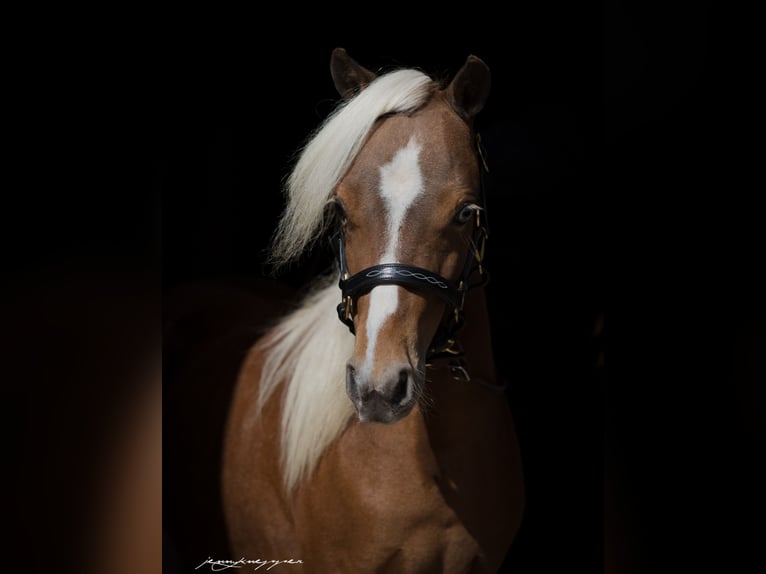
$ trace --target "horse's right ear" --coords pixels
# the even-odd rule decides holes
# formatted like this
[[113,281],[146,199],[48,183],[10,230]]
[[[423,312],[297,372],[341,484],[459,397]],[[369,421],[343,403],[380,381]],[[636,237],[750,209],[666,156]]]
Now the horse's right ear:
[[365,87],[377,77],[375,73],[362,66],[349,56],[344,48],[338,47],[332,51],[330,67],[333,81],[338,92],[343,98],[348,99],[352,97],[359,91]]

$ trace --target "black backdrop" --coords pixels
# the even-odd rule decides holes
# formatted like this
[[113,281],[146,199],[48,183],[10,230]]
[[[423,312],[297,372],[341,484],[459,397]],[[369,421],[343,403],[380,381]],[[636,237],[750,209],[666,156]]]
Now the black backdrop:
[[[491,170],[489,204],[492,229],[487,265],[494,275],[489,292],[498,365],[510,382],[508,397],[517,422],[527,478],[528,504],[523,527],[506,564],[512,572],[599,571],[606,565],[624,571],[663,570],[696,560],[740,560],[747,543],[717,530],[735,519],[718,494],[736,500],[751,480],[734,488],[730,476],[753,476],[748,452],[763,438],[752,373],[763,366],[754,356],[763,325],[747,301],[754,226],[731,177],[731,122],[740,102],[721,84],[732,78],[713,9],[705,4],[666,6],[615,4],[604,6],[517,4],[505,12],[478,7],[423,26],[329,23],[296,35],[286,27],[267,42],[262,35],[216,29],[189,53],[181,46],[174,55],[182,65],[181,87],[165,105],[172,122],[164,167],[163,270],[166,289],[190,281],[233,281],[263,276],[262,255],[281,206],[280,185],[296,149],[338,100],[329,75],[329,52],[339,45],[372,70],[407,64],[440,75],[455,73],[470,52],[484,59],[493,72],[493,91],[478,124],[488,151]],[[280,279],[299,287],[327,262],[317,254]],[[702,527],[699,504],[714,528]],[[171,79],[177,72],[172,59],[165,70]],[[734,541],[737,558],[723,544]]]
[[[502,35],[483,28],[479,15],[471,25],[460,17],[421,38],[416,30],[352,31],[332,26],[265,44],[260,36],[238,35],[235,42],[204,46],[177,96],[192,99],[173,128],[164,199],[163,236],[163,272],[167,291],[188,281],[235,282],[264,276],[263,253],[283,203],[279,184],[290,168],[292,154],[339,100],[329,73],[330,52],[339,45],[371,70],[414,65],[440,77],[454,74],[470,53],[483,58],[494,74],[491,96],[477,123],[487,150],[490,169],[488,206],[491,230],[487,265],[494,277],[488,288],[499,367],[510,382],[509,399],[516,417],[527,477],[528,511],[508,567],[516,571],[547,571],[574,564],[593,572],[602,564],[603,375],[596,365],[598,340],[594,335],[598,315],[605,308],[603,279],[606,234],[599,176],[603,115],[601,100],[601,32],[596,13],[586,14],[570,9],[559,17],[543,21],[544,10],[511,10]],[[321,251],[278,280],[300,287],[327,263]]]
[[[701,565],[737,572],[753,566],[763,529],[746,521],[762,516],[764,424],[764,330],[760,270],[763,266],[759,174],[757,66],[751,64],[754,18],[705,3],[640,3],[473,5],[416,22],[398,6],[369,6],[370,14],[347,13],[333,4],[312,13],[296,6],[273,6],[271,12],[221,17],[178,10],[167,20],[120,18],[92,28],[41,26],[27,34],[23,59],[14,53],[7,73],[15,77],[11,162],[1,215],[9,314],[4,312],[6,454],[13,469],[8,517],[18,525],[7,542],[18,556],[39,553],[38,539],[72,528],[90,491],[86,466],[51,465],[46,454],[53,449],[68,461],[93,455],[92,445],[130,385],[87,371],[93,364],[110,372],[130,364],[159,313],[152,292],[162,290],[166,310],[183,285],[244,283],[264,276],[261,256],[281,206],[280,185],[294,151],[336,102],[328,68],[330,51],[339,45],[369,68],[411,64],[437,74],[453,74],[470,52],[484,59],[493,71],[493,92],[479,122],[491,165],[490,298],[499,366],[510,382],[508,396],[520,434],[528,491],[527,515],[507,565],[507,571],[685,571]],[[183,418],[176,400],[177,380],[164,381],[165,496],[183,491],[181,467],[173,453],[174,424]],[[166,504],[167,571],[198,558],[182,551],[179,505]],[[280,278],[299,286],[323,263],[320,256]],[[93,312],[93,293],[102,286],[119,313]],[[71,539],[50,542],[62,572]],[[83,441],[61,442],[71,425]],[[47,510],[50,524],[35,519]],[[723,34],[732,23],[736,38]]]

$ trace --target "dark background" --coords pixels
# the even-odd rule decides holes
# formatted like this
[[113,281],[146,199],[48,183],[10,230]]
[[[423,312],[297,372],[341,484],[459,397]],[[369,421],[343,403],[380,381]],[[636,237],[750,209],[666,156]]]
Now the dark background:
[[[419,25],[332,22],[298,34],[279,34],[267,44],[262,35],[204,28],[192,54],[182,47],[175,55],[182,65],[180,102],[169,101],[168,161],[164,165],[163,269],[165,290],[192,280],[240,284],[266,275],[262,256],[282,205],[280,187],[295,151],[338,101],[329,74],[329,54],[338,45],[373,71],[405,64],[442,76],[454,73],[471,53],[483,58],[493,72],[492,94],[477,126],[485,141],[491,167],[489,205],[492,230],[487,264],[494,276],[489,291],[498,367],[511,384],[507,395],[517,423],[527,483],[528,504],[523,526],[506,563],[508,572],[587,571],[677,571],[695,563],[730,567],[749,561],[755,539],[740,517],[758,506],[754,455],[763,447],[763,321],[754,305],[758,225],[743,174],[740,128],[747,96],[737,91],[740,78],[721,33],[722,14],[706,3],[660,5],[617,2],[602,6],[518,4],[499,10],[482,6]],[[278,279],[297,288],[325,267],[327,254],[319,251]]]
[[[182,84],[191,100],[171,133],[163,203],[163,270],[166,302],[191,282],[221,285],[249,285],[268,274],[262,257],[282,206],[281,180],[289,171],[294,153],[339,100],[329,73],[330,52],[338,45],[372,71],[412,65],[440,77],[451,77],[471,53],[483,58],[493,73],[493,87],[487,106],[476,122],[487,150],[490,167],[488,206],[491,230],[487,265],[494,277],[488,288],[499,369],[510,382],[508,396],[518,428],[527,482],[528,505],[524,524],[508,562],[508,572],[552,571],[567,565],[595,572],[603,564],[603,410],[605,375],[595,362],[603,340],[594,336],[597,320],[606,308],[604,279],[607,237],[601,168],[603,119],[601,31],[598,10],[588,14],[570,8],[555,18],[545,18],[545,10],[510,9],[503,34],[484,28],[479,15],[470,26],[460,16],[426,31],[425,39],[416,28],[351,30],[331,25],[266,46],[258,36],[246,34],[206,43]],[[327,266],[327,253],[320,249],[278,280],[299,288]],[[195,518],[168,494],[166,517],[170,539]],[[171,445],[165,472],[166,490],[174,490],[187,473],[174,470],[175,450]],[[173,388],[175,364],[166,358],[166,397]],[[166,403],[166,415],[169,421],[183,418]],[[180,552],[190,565],[199,556]],[[188,378],[178,376],[178,386],[188,385]],[[205,548],[202,540],[193,549]]]
[[[754,569],[762,539],[765,396],[762,230],[759,105],[752,16],[705,2],[619,3],[474,5],[415,21],[399,7],[370,6],[371,16],[327,6],[313,12],[286,5],[268,13],[223,17],[179,11],[167,19],[122,17],[82,31],[53,21],[32,27],[9,59],[9,146],[1,232],[8,296],[4,296],[4,446],[11,478],[7,517],[15,526],[6,555],[39,555],[41,538],[64,572],[66,558],[85,542],[75,541],[103,446],[98,440],[133,389],[125,374],[165,326],[164,365],[166,570],[179,571],[215,546],[215,521],[203,525],[188,501],[192,448],[181,446],[193,417],[208,411],[219,417],[226,405],[201,392],[182,400],[184,353],[200,351],[210,336],[231,344],[226,369],[211,372],[230,379],[237,354],[251,337],[236,311],[266,276],[262,255],[281,208],[280,185],[296,149],[332,108],[337,98],[329,74],[329,52],[339,45],[370,69],[404,65],[451,76],[472,52],[492,68],[494,89],[479,122],[491,165],[489,268],[494,276],[488,289],[499,369],[510,382],[507,398],[515,415],[527,480],[528,512],[507,562],[507,571],[674,572],[705,566],[729,572]],[[298,288],[327,263],[321,251],[278,279]],[[189,286],[206,301],[198,315],[188,309]]]

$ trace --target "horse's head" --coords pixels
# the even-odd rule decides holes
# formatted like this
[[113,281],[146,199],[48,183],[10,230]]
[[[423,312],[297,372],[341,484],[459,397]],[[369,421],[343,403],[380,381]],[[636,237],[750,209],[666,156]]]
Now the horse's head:
[[[394,422],[406,416],[416,403],[424,383],[427,358],[439,333],[456,327],[467,281],[469,262],[477,262],[477,229],[482,228],[483,204],[479,155],[472,124],[474,116],[481,110],[489,93],[489,68],[475,56],[471,56],[447,85],[428,84],[429,95],[415,109],[383,115],[376,119],[334,190],[333,200],[343,228],[339,237],[344,300],[341,313],[356,335],[354,351],[347,365],[346,388],[362,422]],[[351,59],[341,48],[332,53],[331,70],[336,87],[344,98],[357,98],[376,81],[376,75]]]

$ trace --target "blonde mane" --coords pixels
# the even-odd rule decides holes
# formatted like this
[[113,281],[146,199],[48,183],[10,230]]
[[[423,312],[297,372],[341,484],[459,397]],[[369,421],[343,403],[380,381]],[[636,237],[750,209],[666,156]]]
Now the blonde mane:
[[378,77],[353,98],[339,105],[307,142],[286,182],[285,191],[287,201],[273,238],[269,256],[272,263],[278,268],[296,259],[324,233],[328,222],[325,208],[336,187],[358,153],[377,119],[388,113],[408,113],[422,106],[432,94],[434,83],[427,75],[413,69],[401,69]]
[[[312,472],[324,450],[339,436],[355,412],[345,390],[345,365],[353,351],[354,337],[338,319],[335,309],[340,299],[337,274],[319,280],[297,309],[282,319],[270,333],[266,342],[267,355],[262,371],[257,409],[261,407],[284,381],[280,437],[282,472],[287,493]],[[430,77],[415,69],[401,69],[379,76],[353,98],[341,104],[312,136],[304,147],[285,185],[287,202],[272,242],[270,258],[276,269],[295,260],[327,230],[326,204],[367,138],[377,119],[386,114],[411,112],[420,107],[430,98],[435,84]]]

